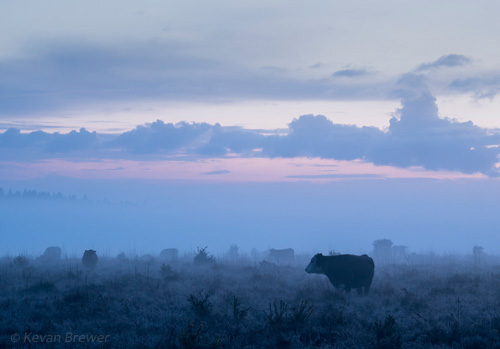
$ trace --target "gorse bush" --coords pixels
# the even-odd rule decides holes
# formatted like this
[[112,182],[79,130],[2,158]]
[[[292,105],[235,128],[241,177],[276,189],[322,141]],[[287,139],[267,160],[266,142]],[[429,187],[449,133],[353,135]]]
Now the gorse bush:
[[249,307],[243,308],[241,303],[239,299],[236,295],[233,296],[232,305],[232,309],[233,319],[235,320],[239,320],[243,319],[247,316],[248,312],[251,308]]
[[193,261],[194,265],[201,266],[207,266],[214,265],[216,261],[214,257],[209,255],[207,251],[208,246],[201,249],[199,247]]
[[298,307],[290,307],[287,303],[280,299],[279,303],[275,302],[268,304],[268,311],[264,311],[265,318],[265,322],[272,327],[287,327],[291,329],[297,330],[300,326],[304,325],[313,312],[313,306],[308,305],[308,301],[302,301]]
[[179,337],[180,343],[183,348],[197,348],[202,347],[202,344],[205,344],[205,340],[203,336],[203,324],[199,324],[195,329],[195,325],[192,323],[188,323],[187,330],[181,330]]
[[302,301],[298,307],[292,308],[292,314],[290,320],[292,324],[296,327],[305,323],[308,318],[312,315],[313,311],[313,307],[310,305],[308,305],[308,301]]
[[197,295],[189,294],[188,301],[191,305],[193,311],[197,316],[204,317],[209,316],[214,306],[210,299],[215,294],[212,292],[201,292]]
[[20,255],[13,259],[13,265],[17,268],[23,268],[28,266],[29,265],[29,261],[27,257]]
[[400,348],[402,344],[401,343],[401,337],[399,333],[397,328],[396,321],[392,316],[388,315],[383,322],[376,321],[373,326],[376,337],[376,348],[383,349]]
[[265,320],[267,324],[272,325],[279,325],[283,324],[287,320],[288,310],[288,304],[280,299],[279,304],[279,305],[275,302],[269,304],[269,310],[268,312],[264,312],[265,316]]

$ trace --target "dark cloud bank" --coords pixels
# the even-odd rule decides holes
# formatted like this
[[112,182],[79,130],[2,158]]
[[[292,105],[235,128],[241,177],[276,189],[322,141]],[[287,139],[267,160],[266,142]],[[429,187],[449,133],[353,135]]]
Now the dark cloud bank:
[[427,87],[425,79],[422,75],[408,74],[401,78],[397,94],[402,100],[402,106],[390,121],[390,127],[385,132],[375,127],[360,127],[337,124],[321,115],[305,115],[291,121],[287,135],[270,134],[265,135],[259,131],[201,123],[165,123],[160,120],[121,134],[112,138],[82,129],[67,134],[36,132],[25,134],[16,129],[9,129],[0,135],[1,158],[17,157],[45,158],[56,156],[60,157],[125,158],[155,158],[170,155],[181,155],[215,157],[233,156],[254,157],[316,157],[341,160],[361,159],[375,164],[402,167],[420,166],[430,170],[449,170],[471,173],[479,172],[495,178],[499,172],[495,166],[499,159],[500,134],[496,131],[478,127],[471,122],[459,122],[446,118],[439,118],[435,99]]
[[[155,40],[114,45],[113,47],[86,42],[61,40],[53,42],[44,42],[26,47],[22,58],[0,59],[0,118],[27,114],[40,115],[82,106],[113,102],[124,103],[148,100],[174,101],[245,99],[277,99],[294,100],[298,99],[319,100],[387,100],[397,79],[393,77],[385,77],[367,68],[347,68],[316,78],[300,78],[289,75],[284,67],[267,66],[253,70],[232,62],[195,55],[184,45],[174,41]],[[493,98],[500,90],[500,78],[498,72],[493,71],[481,76],[458,73],[445,87],[446,93],[471,93],[477,98]],[[435,61],[421,64],[414,69],[413,73],[430,74],[442,69],[449,69],[472,64],[471,58],[458,54],[443,55]],[[321,62],[309,67],[315,69],[322,67]]]
[[[388,86],[381,87],[381,82],[363,82],[359,84],[327,77],[316,79],[300,79],[287,77],[283,67],[265,67],[259,71],[252,71],[237,64],[193,55],[184,45],[172,41],[153,40],[146,42],[130,42],[125,45],[106,46],[77,41],[44,42],[26,49],[23,59],[0,60],[0,116],[24,115],[30,113],[50,112],[91,103],[118,101],[123,103],[140,100],[191,100],[239,98],[315,99],[320,98],[351,99],[372,98],[378,99],[386,97]],[[363,71],[346,71],[339,76],[353,77],[368,75]]]

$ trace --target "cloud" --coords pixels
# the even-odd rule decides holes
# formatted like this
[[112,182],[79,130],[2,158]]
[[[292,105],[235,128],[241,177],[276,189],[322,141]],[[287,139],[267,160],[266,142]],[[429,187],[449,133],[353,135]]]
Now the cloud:
[[78,150],[83,150],[87,149],[93,145],[97,140],[97,136],[96,132],[90,132],[83,128],[78,131],[72,131],[67,134],[61,134],[57,133],[53,134],[54,138],[48,141],[46,145],[49,152],[68,152]]
[[266,140],[266,136],[261,135],[256,131],[251,131],[236,127],[228,128],[221,127],[220,125],[216,124],[212,129],[212,134],[208,142],[199,148],[198,152],[203,155],[212,156],[221,156],[225,155],[229,152],[233,152],[241,155],[242,156],[250,156],[254,153],[254,149],[260,148]]
[[414,70],[417,72],[421,72],[436,69],[447,67],[454,67],[463,66],[471,63],[471,59],[463,55],[455,54],[445,55],[440,57],[436,61],[428,63],[424,63],[419,66]]
[[78,131],[72,131],[67,134],[53,133],[48,133],[41,131],[37,131],[29,133],[21,133],[19,129],[11,128],[0,134],[0,148],[30,148],[39,150],[43,150],[50,153],[64,153],[87,149],[97,142],[97,132],[90,132],[83,128]]
[[214,175],[227,174],[232,172],[228,170],[219,170],[215,171],[205,172],[201,173],[201,175]]
[[42,131],[38,131],[32,132],[28,134],[22,134],[19,129],[15,128],[8,128],[4,133],[0,135],[0,147],[9,148],[17,148],[32,147],[40,145],[44,145],[53,138],[53,135]]
[[314,64],[309,67],[309,68],[314,69],[316,69],[321,68],[325,66],[324,63],[320,62],[318,62]]
[[201,88],[196,78],[205,75],[211,71],[223,71],[220,63],[210,59],[195,57],[184,52],[180,45],[169,41],[150,41],[148,42],[130,42],[125,45],[117,45],[113,47],[82,42],[50,42],[31,47],[25,52],[22,59],[13,59],[0,61],[0,94],[2,98],[2,113],[24,113],[28,111],[53,110],[67,105],[101,101],[149,98],[174,98],[180,95],[205,94],[207,89]]
[[[276,100],[386,100],[395,98],[392,94],[396,78],[361,68],[349,68],[337,71],[331,75],[319,64],[313,75],[302,73],[286,67],[272,65],[252,68],[242,66],[240,61],[225,62],[224,57],[216,56],[207,57],[192,52],[186,43],[160,39],[104,45],[86,42],[67,41],[45,42],[26,48],[20,58],[0,58],[0,93],[1,99],[0,118],[11,123],[15,116],[46,117],[48,111],[57,114],[63,111],[79,110],[83,107],[93,109],[103,104],[116,106],[117,104],[162,101],[186,102],[195,100],[203,102],[267,99]],[[459,80],[455,74],[446,92],[472,92],[478,97],[494,96],[499,90],[499,77],[477,77]],[[464,56],[451,54],[441,57],[433,62],[420,65],[416,71],[427,72],[444,67],[451,67],[468,64],[471,60]]]
[[343,69],[345,70],[340,70],[333,73],[332,76],[336,78],[353,78],[366,76],[371,74],[372,73],[364,69]]
[[269,137],[263,149],[263,154],[272,157],[295,157],[299,156],[329,158],[340,160],[362,159],[378,165],[389,165],[403,168],[417,166],[432,170],[445,170],[460,171],[464,173],[474,173],[478,172],[491,176],[498,176],[498,170],[495,166],[499,159],[499,148],[490,146],[500,144],[500,134],[479,127],[470,122],[458,122],[452,119],[439,117],[435,98],[427,87],[427,79],[423,75],[406,74],[399,80],[396,94],[401,97],[402,107],[390,121],[390,126],[386,133],[376,128],[350,126],[336,124],[322,116],[306,115],[294,120],[289,126],[289,133],[284,136]]
[[289,133],[285,136],[269,136],[264,141],[262,153],[271,157],[298,157],[302,156],[309,157],[331,158],[341,160],[352,160],[362,158],[366,153],[372,142],[383,136],[383,132],[374,127],[360,127],[336,124],[321,115],[316,116],[312,115],[304,115],[299,118],[292,121],[289,125]]
[[358,99],[362,98],[377,99],[386,98],[387,86],[380,81],[365,81],[360,85],[336,79],[332,80],[327,74],[314,78],[296,76],[283,67],[273,66],[252,69],[242,66],[239,61],[225,62],[223,57],[213,58],[193,53],[186,44],[167,40],[152,40],[140,42],[130,41],[126,44],[103,45],[78,41],[43,42],[36,46],[31,46],[22,53],[22,58],[0,58],[0,91],[1,101],[0,116],[24,115],[90,105],[125,101],[160,100],[192,100],[235,99],[239,98],[252,99]]
[[488,98],[492,98],[496,96],[500,91],[500,75],[496,73],[492,73],[491,75],[483,77],[472,77],[460,79],[453,80],[448,86],[451,90],[464,93],[465,92],[473,94],[476,99]]
[[123,133],[117,139],[110,142],[109,146],[114,147],[118,147],[128,152],[145,154],[163,152],[169,152],[186,148],[196,148],[198,143],[203,141],[203,137],[208,135],[215,126],[204,123],[191,123],[183,122],[175,124],[171,123],[165,123],[158,119],[156,122],[142,126],[137,126],[134,130]]
[[366,154],[366,159],[376,164],[391,165],[400,167],[421,166],[427,169],[436,170],[442,169],[460,171],[466,173],[480,172],[492,176],[499,175],[495,165],[498,161],[499,150],[488,146],[500,143],[500,135],[479,127],[470,122],[458,122],[448,118],[443,119],[439,117],[435,98],[427,87],[425,78],[419,75],[407,74],[400,81],[403,106],[390,121],[389,131],[383,141],[376,143],[370,152]]
[[482,173],[492,177],[500,175],[496,165],[499,161],[500,147],[500,135],[497,131],[478,127],[471,122],[458,122],[452,119],[440,117],[435,99],[428,87],[428,79],[422,75],[409,73],[402,76],[394,92],[401,100],[402,107],[395,112],[388,129],[383,131],[375,127],[362,127],[338,124],[321,115],[303,115],[289,123],[287,134],[249,130],[238,127],[226,127],[216,124],[182,122],[175,124],[158,121],[137,127],[133,130],[116,136],[111,140],[93,132],[83,129],[65,134],[40,132],[22,133],[16,129],[9,129],[0,135],[0,149],[9,150],[0,152],[2,158],[51,158],[57,153],[76,159],[94,158],[146,158],[184,155],[196,159],[200,157],[263,157],[274,158],[315,157],[340,160],[362,160],[379,165],[387,165],[404,168],[411,167],[420,167],[431,170],[448,170],[466,173]]

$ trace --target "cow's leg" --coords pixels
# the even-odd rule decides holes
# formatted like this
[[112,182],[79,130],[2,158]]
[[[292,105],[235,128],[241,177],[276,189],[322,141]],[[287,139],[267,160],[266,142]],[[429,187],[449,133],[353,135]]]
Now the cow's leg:
[[349,287],[345,287],[344,289],[347,294],[350,294],[351,290],[351,288]]
[[365,285],[364,288],[364,295],[368,295],[370,290],[370,285]]
[[357,293],[358,296],[362,296],[363,294],[363,288],[361,287],[356,289]]

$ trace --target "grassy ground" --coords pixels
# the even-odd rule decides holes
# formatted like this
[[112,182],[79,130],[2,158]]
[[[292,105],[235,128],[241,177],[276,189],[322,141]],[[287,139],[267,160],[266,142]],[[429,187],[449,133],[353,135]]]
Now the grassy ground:
[[377,264],[371,292],[368,297],[358,297],[355,292],[349,295],[334,289],[325,276],[304,273],[310,255],[299,258],[296,265],[279,267],[271,266],[264,268],[249,260],[220,260],[200,266],[193,265],[192,255],[163,265],[161,260],[147,258],[122,258],[100,258],[97,268],[93,272],[82,271],[81,260],[68,258],[50,263],[29,259],[6,257],[0,260],[0,345],[26,347],[77,347],[256,348],[445,348],[500,348],[500,263],[490,259],[475,267],[471,257],[427,257],[401,264]]

